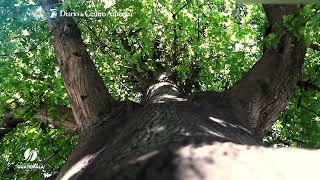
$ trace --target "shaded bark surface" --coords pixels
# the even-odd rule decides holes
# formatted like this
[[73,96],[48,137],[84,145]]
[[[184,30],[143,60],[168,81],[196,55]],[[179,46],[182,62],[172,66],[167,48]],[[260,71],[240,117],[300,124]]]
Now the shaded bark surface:
[[[305,46],[291,34],[285,34],[276,48],[271,48],[266,51],[260,60],[250,71],[247,75],[226,92],[204,92],[183,96],[170,78],[156,78],[146,92],[143,104],[114,101],[108,92],[95,68],[94,64],[87,53],[78,28],[72,18],[63,17],[48,21],[55,40],[55,50],[60,62],[60,68],[72,106],[74,116],[79,127],[81,135],[79,143],[56,179],[149,179],[229,179],[250,178],[251,169],[259,176],[253,179],[261,179],[267,170],[255,170],[255,161],[243,161],[244,155],[252,154],[255,158],[273,157],[274,153],[261,147],[261,138],[269,129],[274,122],[278,113],[284,108],[300,76],[305,54]],[[264,6],[272,31],[276,32],[272,25],[277,22],[281,21],[283,16],[291,14],[297,15],[299,11],[297,6],[268,5]],[[235,160],[240,174],[242,168],[243,174],[232,175],[231,160]],[[289,178],[290,172],[286,172],[282,176],[269,176],[279,179]],[[268,159],[261,159],[269,166],[275,165],[279,162],[274,159],[268,164]],[[292,159],[297,153],[290,151],[290,156],[284,160]],[[275,152],[276,158],[282,154]],[[165,76],[171,72],[162,72]],[[293,170],[289,168],[284,170]]]

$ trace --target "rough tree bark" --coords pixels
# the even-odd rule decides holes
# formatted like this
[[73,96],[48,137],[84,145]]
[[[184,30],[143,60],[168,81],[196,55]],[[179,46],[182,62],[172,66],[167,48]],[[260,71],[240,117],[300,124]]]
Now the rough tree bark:
[[[280,42],[276,48],[271,48],[265,51],[259,62],[255,64],[248,74],[243,78],[232,88],[228,94],[238,100],[242,107],[246,112],[246,117],[244,119],[260,138],[264,136],[275,122],[277,114],[285,107],[300,77],[304,61],[304,57],[306,52],[303,42],[299,42],[292,34],[286,33],[288,34],[283,35]],[[275,32],[276,34],[276,29],[272,27],[273,24],[282,22],[283,16],[291,14],[294,15],[298,15],[299,9],[294,6],[275,6],[269,5],[264,7],[268,21],[271,26],[270,33]]]
[[[268,49],[257,64],[252,68],[248,74],[233,87],[223,93],[211,92],[197,93],[184,97],[170,78],[170,72],[164,71],[154,76],[150,82],[155,82],[149,87],[144,100],[144,104],[138,104],[131,102],[120,102],[114,101],[108,92],[87,52],[76,24],[72,18],[62,17],[55,19],[49,19],[49,25],[52,30],[55,42],[54,47],[60,63],[60,68],[72,106],[74,116],[80,129],[81,136],[77,146],[56,179],[140,179],[186,179],[292,179],[302,178],[308,175],[313,175],[316,171],[315,166],[301,170],[287,164],[288,161],[303,160],[306,164],[318,157],[314,157],[316,153],[296,150],[288,150],[276,151],[261,147],[261,138],[269,129],[274,122],[277,114],[284,108],[300,76],[304,60],[305,50],[303,43],[298,41],[292,34],[285,34],[276,48]],[[282,16],[290,14],[297,15],[299,11],[298,6],[272,5],[264,6],[270,25],[282,21]],[[300,155],[306,155],[302,160]]]

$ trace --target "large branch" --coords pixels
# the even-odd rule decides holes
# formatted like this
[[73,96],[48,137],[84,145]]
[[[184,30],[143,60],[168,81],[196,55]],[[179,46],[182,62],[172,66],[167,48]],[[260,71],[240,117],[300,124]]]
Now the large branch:
[[[227,93],[232,97],[238,101],[245,112],[245,122],[252,128],[253,128],[259,137],[263,137],[274,123],[278,114],[286,105],[300,77],[304,61],[306,49],[303,43],[297,40],[292,34],[287,33],[282,36],[280,41],[276,48],[271,48],[267,49],[261,58],[247,74],[247,75],[236,83]],[[276,23],[281,23],[285,15],[298,15],[300,9],[295,5],[265,5],[264,7],[268,21],[271,26],[271,31],[277,33],[276,29],[273,25]]]
[[[50,117],[46,111],[45,107],[40,108],[36,110],[36,112],[35,117],[40,121],[38,122],[49,124],[53,126],[54,128],[58,127],[62,128],[68,132],[73,134],[77,131],[78,127],[73,117],[71,109],[63,106],[59,106],[57,110],[56,118],[54,118]],[[15,117],[12,112],[6,112],[2,120],[2,125],[0,128],[0,140],[8,133],[15,130],[16,126],[24,121],[23,119]]]
[[81,37],[80,31],[75,21],[70,17],[59,17],[55,19],[49,19],[49,26],[53,33],[55,51],[60,63],[60,69],[64,79],[64,84],[70,99],[74,116],[81,132],[85,132],[87,130],[93,125],[100,122],[104,119],[107,118],[111,111],[113,100],[88,53]]
[[55,113],[56,118],[53,118],[49,116],[46,109],[45,108],[41,108],[37,110],[36,114],[36,118],[38,118],[41,122],[49,124],[53,126],[54,127],[60,127],[64,128],[67,132],[72,133],[73,133],[77,132],[79,127],[78,126],[75,121],[72,111],[73,110],[64,106],[61,106],[57,108],[57,110],[56,115]]

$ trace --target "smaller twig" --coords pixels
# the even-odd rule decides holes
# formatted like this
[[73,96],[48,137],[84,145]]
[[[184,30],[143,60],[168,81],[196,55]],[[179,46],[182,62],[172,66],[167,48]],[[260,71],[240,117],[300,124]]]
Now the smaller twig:
[[24,51],[13,53],[8,53],[0,55],[0,57],[10,58],[10,57],[22,54],[28,53],[33,51],[38,48],[41,44],[51,37],[51,34],[50,33],[36,45],[28,49],[26,50],[28,51]]
[[303,105],[301,105],[299,106],[306,110],[313,113],[317,116],[320,116],[320,113],[308,108]]
[[319,51],[320,53],[320,45],[315,44],[311,44],[310,47],[312,49],[316,51]]

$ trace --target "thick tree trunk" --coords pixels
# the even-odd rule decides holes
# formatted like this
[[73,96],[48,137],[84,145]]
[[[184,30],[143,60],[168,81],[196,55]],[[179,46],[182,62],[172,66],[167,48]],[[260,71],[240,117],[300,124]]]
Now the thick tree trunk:
[[[296,156],[307,154],[305,162],[310,160],[315,153],[298,152],[294,150],[286,152],[280,151],[276,152],[260,147],[262,137],[274,121],[276,116],[284,107],[299,77],[303,62],[305,51],[303,44],[299,42],[290,34],[286,34],[277,48],[267,50],[261,59],[246,76],[228,91],[223,93],[205,92],[183,97],[170,78],[164,78],[167,74],[160,74],[159,78],[153,79],[154,84],[149,87],[142,106],[131,102],[117,102],[113,101],[95,68],[82,41],[79,30],[72,18],[63,17],[49,22],[55,41],[55,50],[59,59],[61,71],[65,81],[65,85],[71,101],[73,112],[81,134],[80,140],[74,152],[69,158],[57,179],[127,179],[153,179],[183,180],[196,179],[274,179],[303,178],[305,174],[297,175],[289,170],[296,172],[296,168],[283,163],[292,160],[302,160]],[[265,6],[270,25],[280,21],[284,15],[299,13],[296,6]],[[314,167],[303,171],[311,175]],[[275,169],[265,169],[270,166]]]
[[[152,89],[155,94],[150,96],[150,101],[144,106],[134,111],[128,112],[122,112],[127,114],[114,120],[125,122],[119,131],[112,134],[104,133],[94,133],[90,140],[86,140],[83,144],[79,145],[76,151],[81,152],[71,157],[74,161],[63,169],[58,178],[59,179],[119,179],[154,179],[148,175],[144,177],[143,173],[151,173],[149,172],[142,172],[145,164],[150,162],[144,160],[145,156],[152,155],[156,152],[165,153],[155,160],[162,164],[155,166],[169,166],[164,168],[169,168],[170,172],[164,176],[156,177],[160,179],[171,176],[170,164],[174,159],[174,153],[179,149],[187,145],[194,145],[195,147],[216,142],[231,142],[242,144],[258,145],[259,144],[250,128],[239,121],[239,114],[232,106],[232,100],[222,94],[198,94],[185,98],[180,98],[176,97],[175,91],[168,90],[169,84],[164,85],[164,81],[152,86]],[[98,127],[95,132],[103,131],[103,127]],[[99,147],[92,149],[97,143],[101,143]],[[136,160],[137,166],[132,165]],[[168,158],[166,153],[172,154]],[[104,141],[98,141],[103,137]],[[88,150],[83,151],[84,147]],[[138,164],[142,162],[142,166]]]
[[[314,180],[317,175],[315,163],[320,159],[317,152],[290,150],[281,150],[277,151],[259,146],[260,142],[255,139],[256,136],[251,129],[243,124],[238,120],[239,116],[237,109],[233,109],[232,100],[222,94],[198,94],[175,102],[165,89],[165,99],[161,98],[161,102],[148,104],[143,107],[128,113],[122,122],[127,122],[119,131],[111,135],[94,134],[90,140],[80,144],[71,158],[73,162],[66,165],[57,179],[77,179],[81,180],[90,179],[143,180],[166,179],[170,180],[237,179],[301,179],[307,177]],[[287,163],[294,162],[303,163],[305,168],[301,168],[295,163]],[[92,149],[98,143],[102,143],[100,148]],[[104,142],[98,141],[99,138],[105,138]]]

